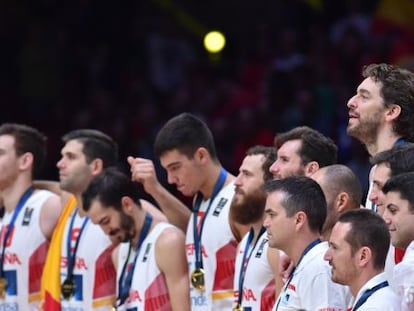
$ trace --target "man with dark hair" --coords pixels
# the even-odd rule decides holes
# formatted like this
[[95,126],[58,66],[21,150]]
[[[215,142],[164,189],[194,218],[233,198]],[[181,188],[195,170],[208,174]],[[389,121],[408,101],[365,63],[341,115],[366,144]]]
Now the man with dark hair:
[[383,216],[391,235],[391,242],[394,247],[406,250],[401,262],[394,266],[392,286],[400,297],[401,303],[401,310],[414,310],[414,215],[414,194],[413,190],[414,180],[414,172],[410,172],[391,177],[385,184],[382,191],[385,195],[384,201],[385,209]]
[[306,126],[301,126],[284,133],[276,135],[274,142],[277,152],[277,159],[270,168],[270,171],[273,175],[275,179],[281,179],[290,176],[299,175],[310,176],[320,168],[337,162],[337,147],[333,141],[319,132]]
[[57,163],[59,173],[61,198],[65,205],[57,227],[54,232],[48,254],[42,279],[42,293],[44,301],[43,310],[59,310],[67,308],[76,308],[80,310],[107,310],[112,304],[115,294],[115,287],[116,273],[111,259],[112,243],[99,227],[90,223],[82,205],[81,195],[92,180],[106,168],[116,165],[118,159],[117,144],[108,136],[100,131],[89,129],[81,129],[72,131],[62,137],[64,145],[61,151],[61,158]]
[[351,169],[344,165],[338,164],[334,164],[321,168],[310,177],[319,183],[324,193],[327,205],[327,216],[322,229],[321,235],[321,239],[327,241],[331,233],[332,228],[340,214],[348,210],[360,208],[362,196],[362,187],[358,178]]
[[235,186],[235,192],[230,209],[230,217],[244,226],[240,231],[241,237],[237,239],[239,243],[236,257],[234,281],[235,301],[233,309],[268,310],[274,305],[275,299],[284,283],[279,274],[279,261],[280,257],[279,250],[268,247],[267,239],[263,225],[264,210],[266,199],[266,193],[261,189],[265,181],[272,179],[269,168],[275,159],[275,148],[257,145],[248,149],[245,157],[239,169],[239,173],[234,182]]
[[42,171],[46,156],[46,137],[36,129],[23,124],[5,123],[0,126],[0,194],[2,205],[5,209],[5,213],[2,219],[1,237],[0,280],[0,310],[33,310],[39,305],[40,282],[49,241],[62,209],[59,197],[49,191],[36,189],[33,186],[33,178],[37,177]]
[[400,174],[414,171],[414,143],[405,143],[405,144],[398,146],[392,148],[378,153],[371,158],[371,162],[374,166],[372,173],[372,187],[369,198],[375,205],[381,216],[384,211],[382,187],[389,178]]
[[[414,143],[406,143],[381,152],[375,155],[371,158],[371,162],[374,166],[371,173],[372,181],[372,187],[368,198],[375,204],[376,210],[381,216],[384,212],[385,207],[384,204],[384,195],[382,189],[387,180],[392,177],[400,174],[414,171]],[[392,285],[394,278],[392,277],[395,264],[399,263],[402,259],[404,255],[404,250],[390,245],[390,249],[386,263],[385,270]]]
[[[347,105],[349,109],[349,119],[347,132],[350,136],[354,137],[364,144],[370,156],[373,156],[380,152],[384,151],[405,143],[414,139],[414,73],[394,65],[382,63],[380,64],[370,64],[362,68],[362,75],[364,79],[358,87],[355,95],[348,100]],[[373,187],[372,178],[374,167],[373,165],[369,177],[370,183],[365,207],[376,211],[377,207],[369,198]]]
[[234,263],[237,243],[235,237],[241,235],[236,232],[238,226],[229,216],[229,209],[234,193],[234,176],[228,173],[221,165],[217,156],[214,140],[211,132],[203,121],[190,113],[183,113],[170,119],[158,132],[154,145],[154,149],[163,167],[167,171],[168,183],[176,185],[178,190],[185,196],[194,198],[194,206],[192,212],[165,188],[158,181],[152,161],[145,159],[128,157],[133,180],[141,182],[146,192],[154,198],[170,222],[186,231],[186,246],[191,284],[190,289],[191,306],[192,310],[222,310],[231,308],[234,300],[233,293]]
[[368,153],[372,156],[379,152],[389,149],[403,141],[412,141],[414,137],[414,74],[408,70],[393,65],[381,63],[383,64],[371,64],[363,67],[361,75],[365,78],[358,87],[355,95],[349,99],[347,105],[349,109],[349,121],[347,129],[347,133],[360,141],[366,146]]
[[390,237],[387,226],[382,218],[372,211],[365,209],[358,209],[345,212],[339,216],[338,220],[334,226],[329,241],[330,248],[326,251],[325,258],[332,267],[332,280],[337,283],[349,286],[351,292],[354,298],[352,310],[400,310],[400,303],[398,297],[389,286],[384,268]]
[[123,242],[115,250],[112,256],[118,275],[118,284],[116,308],[147,310],[190,310],[188,268],[185,252],[185,237],[182,231],[172,225],[155,219],[142,208],[135,184],[123,174],[115,169],[109,168],[94,179],[82,194],[84,208],[93,223],[100,226],[107,235],[116,243]]
[[[64,145],[61,151],[61,159],[56,163],[59,170],[59,184],[52,182],[39,182],[38,186],[46,187],[60,194],[62,201],[65,205],[61,216],[53,234],[42,278],[42,296],[44,310],[58,310],[66,308],[78,308],[78,310],[106,310],[111,307],[115,296],[116,274],[111,258],[113,246],[110,240],[99,227],[90,223],[82,205],[81,194],[95,177],[108,167],[115,166],[118,160],[118,147],[116,142],[109,136],[97,130],[89,129],[80,129],[69,132],[62,137]],[[159,211],[148,202],[142,202],[143,208],[158,216]]]
[[292,259],[295,266],[276,302],[273,310],[296,310],[300,309],[311,310],[346,310],[349,300],[347,288],[332,281],[329,266],[323,257],[328,247],[327,242],[323,242],[319,239],[326,216],[326,202],[321,187],[313,180],[304,176],[293,176],[278,180],[266,181],[264,190],[268,193],[266,203],[264,225],[267,230],[269,247],[277,248],[283,251]]

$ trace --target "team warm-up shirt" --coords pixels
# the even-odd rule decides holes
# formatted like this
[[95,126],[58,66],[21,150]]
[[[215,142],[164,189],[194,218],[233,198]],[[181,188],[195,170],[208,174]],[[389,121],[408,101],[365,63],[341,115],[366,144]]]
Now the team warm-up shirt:
[[323,242],[318,244],[308,251],[302,259],[294,271],[293,276],[285,285],[278,298],[273,309],[279,311],[297,310],[302,309],[306,310],[321,311],[327,310],[334,311],[342,311],[347,309],[351,301],[351,295],[348,287],[334,283],[331,279],[331,268],[328,263],[323,259],[324,255],[328,248],[328,242]]
[[[201,244],[201,250],[203,261],[203,267],[205,271],[205,290],[201,291],[195,288],[190,284],[191,309],[208,311],[217,310],[230,310],[233,304],[234,298],[233,288],[234,272],[234,267],[237,244],[232,233],[229,223],[229,209],[234,193],[234,184],[230,183],[222,188],[212,202],[208,215],[204,215],[210,200],[202,201],[197,219],[199,227],[202,218],[206,217],[202,231]],[[195,252],[193,232],[193,217],[191,217],[189,223],[186,236],[186,250],[189,267],[189,271],[190,277],[195,268]]]
[[[21,210],[16,219],[14,225],[14,229],[10,231],[4,255],[4,271],[7,282],[7,289],[5,299],[0,299],[0,310],[18,310],[22,311],[31,310],[36,310],[40,301],[40,282],[48,247],[48,243],[40,228],[40,214],[42,205],[53,193],[45,190],[38,190],[33,193]],[[6,232],[14,211],[10,213],[6,212],[2,221],[1,244],[4,240]],[[3,250],[3,244],[0,249]]]
[[[363,304],[358,307],[358,311],[380,310],[395,311],[400,311],[401,303],[397,295],[393,291],[390,286],[385,286],[373,292],[366,300]],[[371,289],[383,282],[387,281],[386,274],[382,273],[377,275],[368,281],[359,291],[354,301],[352,308],[353,309],[366,291]]]
[[392,283],[393,287],[399,296],[401,301],[401,310],[406,311],[410,310],[410,311],[414,310],[414,241],[412,241],[407,248],[404,256],[401,262],[397,264],[394,268],[394,279]]
[[[271,310],[275,302],[275,283],[274,274],[267,257],[268,245],[268,241],[266,234],[262,234],[256,243],[250,243],[247,254],[251,256],[250,257],[247,263],[243,284],[242,301],[241,305],[245,311],[251,311],[258,310],[262,311]],[[247,233],[243,238],[239,244],[235,264],[234,289],[236,295],[232,306],[236,306],[238,300],[239,290],[239,284],[240,270],[246,245],[248,241],[249,233]]]
[[[172,225],[164,222],[160,222],[149,233],[142,243],[135,265],[129,296],[123,305],[117,308],[117,310],[129,310],[133,311],[144,310],[152,310],[167,311],[171,310],[169,294],[165,276],[159,269],[156,262],[155,253],[155,245],[158,238],[166,228],[172,227]],[[119,248],[117,273],[118,285],[121,273],[125,263],[128,258],[129,243],[122,243]],[[131,264],[135,257],[135,252],[131,252],[126,271],[131,267]]]
[[[68,300],[61,298],[62,311],[107,311],[109,307],[113,302],[115,298],[116,286],[116,272],[111,257],[113,246],[110,240],[100,227],[88,221],[81,234],[76,254],[76,259],[74,269],[74,279],[76,286],[74,294],[72,298]],[[67,243],[69,238],[73,250],[84,221],[86,217],[79,216],[79,213],[75,213],[75,218],[71,232],[69,232],[72,215],[66,225],[64,232],[61,250],[61,282],[65,281],[67,274],[68,259],[67,252]]]

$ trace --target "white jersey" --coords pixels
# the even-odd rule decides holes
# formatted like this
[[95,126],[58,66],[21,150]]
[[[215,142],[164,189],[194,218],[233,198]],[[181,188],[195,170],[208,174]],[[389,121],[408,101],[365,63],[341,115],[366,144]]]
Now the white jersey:
[[[398,297],[388,285],[377,290],[370,295],[367,299],[357,310],[360,311],[378,310],[391,311],[400,311],[400,301]],[[387,280],[385,273],[380,273],[368,281],[359,291],[354,301],[352,308],[353,309],[363,295],[366,290],[369,290],[383,282]]]
[[[244,308],[251,308],[247,310],[260,310],[262,311],[271,310],[275,302],[275,280],[273,271],[269,263],[267,255],[268,247],[268,241],[266,234],[262,234],[255,244],[251,243],[247,253],[247,257],[250,257],[247,263],[243,284],[242,302],[241,305]],[[241,265],[242,265],[243,255],[248,241],[249,233],[247,233],[243,238],[239,244],[235,264],[235,269],[234,284],[235,298],[233,306],[236,306],[238,300],[239,290],[239,281]]]
[[[173,226],[165,222],[159,222],[148,234],[141,246],[135,266],[129,296],[123,305],[117,308],[117,310],[163,310],[167,311],[171,309],[169,294],[165,276],[160,270],[156,262],[155,253],[155,245],[159,237],[165,229]],[[118,283],[125,263],[128,259],[129,243],[122,243],[119,248],[118,259],[117,275]],[[135,259],[135,252],[131,252],[130,258]]]
[[342,311],[346,310],[351,300],[351,295],[348,287],[335,283],[331,279],[331,268],[328,263],[323,259],[324,255],[328,248],[328,242],[321,242],[308,251],[297,266],[290,281],[286,283],[277,300],[273,309],[278,311],[297,310],[302,309],[316,311],[328,310],[333,311]]
[[412,241],[407,248],[404,256],[402,261],[394,266],[394,274],[393,287],[397,293],[400,298],[401,302],[401,310],[406,311],[411,310],[409,311],[414,311],[414,241]]
[[[208,311],[215,310],[230,310],[233,303],[234,297],[233,289],[234,267],[237,243],[232,233],[229,223],[229,209],[234,193],[234,184],[230,183],[221,189],[212,202],[208,215],[204,216],[210,200],[202,201],[197,219],[199,226],[202,219],[206,216],[202,232],[201,243],[203,263],[203,267],[205,272],[205,289],[201,291],[195,288],[190,284],[191,309]],[[195,252],[193,230],[193,217],[191,217],[188,226],[186,236],[186,250],[189,267],[190,277],[195,268]]]
[[73,275],[76,286],[74,294],[69,300],[61,298],[62,311],[107,311],[109,305],[111,305],[115,298],[116,284],[116,272],[113,264],[111,255],[113,246],[108,236],[102,230],[99,226],[88,221],[81,233],[80,232],[86,217],[80,217],[76,211],[72,230],[69,232],[72,218],[74,214],[70,216],[65,226],[61,250],[61,283],[63,283],[67,276],[68,263],[67,248],[68,239],[70,239],[72,251],[80,234],[79,244],[76,253],[76,258]]
[[[7,289],[5,299],[0,300],[0,310],[36,310],[40,301],[40,282],[44,264],[48,248],[48,243],[40,227],[40,217],[41,209],[45,201],[53,195],[51,192],[44,190],[38,190],[33,193],[26,202],[17,217],[14,224],[14,229],[10,232],[4,255],[4,273],[7,280]],[[1,242],[4,241],[8,225],[10,224],[14,212],[5,213],[2,221]],[[3,251],[3,244],[1,248]]]

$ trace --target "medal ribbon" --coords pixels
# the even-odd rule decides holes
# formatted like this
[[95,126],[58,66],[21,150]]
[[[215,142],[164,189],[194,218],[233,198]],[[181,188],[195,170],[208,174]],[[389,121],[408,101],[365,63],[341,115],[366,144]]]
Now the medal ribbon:
[[75,209],[73,213],[67,237],[67,262],[68,260],[67,266],[68,264],[67,271],[67,275],[66,279],[68,280],[72,280],[74,267],[75,266],[77,249],[78,249],[80,239],[83,231],[85,227],[89,220],[89,217],[85,216],[85,219],[84,219],[78,235],[75,244],[73,251],[72,253],[71,250],[71,242],[72,232],[74,224],[74,221],[78,212],[78,209]]
[[[284,293],[287,289],[293,277],[296,267],[299,266],[299,265],[301,261],[304,257],[310,250],[321,242],[322,241],[318,238],[308,245],[303,252],[297,264],[292,270],[290,274],[289,278],[283,290]],[[280,303],[281,297],[279,297],[275,310],[277,311]]]
[[[132,284],[132,280],[136,263],[142,244],[146,237],[149,231],[153,218],[150,214],[146,213],[143,227],[140,233],[139,238],[137,244],[135,248],[135,256],[132,262],[132,267],[126,272],[131,251],[132,247],[131,242],[130,244],[127,258],[124,264],[118,283],[119,293],[117,299],[116,306],[118,307],[122,305],[128,297],[130,289]],[[125,277],[125,272],[127,273]]]
[[264,227],[262,227],[254,244],[248,256],[247,257],[248,250],[252,241],[254,237],[254,230],[252,227],[250,230],[246,245],[243,254],[242,261],[240,266],[239,279],[238,294],[238,298],[237,307],[241,307],[242,303],[243,295],[243,286],[247,268],[250,259],[259,240],[262,235],[266,230]]
[[212,192],[208,206],[204,215],[201,221],[199,232],[197,229],[197,222],[198,214],[200,207],[202,199],[202,194],[199,192],[197,195],[194,208],[193,215],[193,233],[195,252],[195,259],[196,259],[195,263],[196,269],[203,268],[202,256],[201,247],[201,239],[204,225],[206,217],[215,198],[223,186],[225,182],[227,175],[227,171],[222,167],[220,173],[218,180],[216,182]]
[[10,223],[9,223],[6,231],[5,236],[2,242],[2,253],[0,261],[0,277],[3,278],[4,276],[4,258],[6,246],[8,240],[13,228],[14,228],[14,224],[19,214],[23,207],[34,191],[34,187],[29,187],[23,194],[20,198],[13,213]]
[[358,300],[353,309],[351,310],[354,311],[355,311],[365,303],[368,298],[378,290],[389,285],[390,284],[386,281],[383,281],[383,282],[377,285],[372,288],[365,291],[364,292]]

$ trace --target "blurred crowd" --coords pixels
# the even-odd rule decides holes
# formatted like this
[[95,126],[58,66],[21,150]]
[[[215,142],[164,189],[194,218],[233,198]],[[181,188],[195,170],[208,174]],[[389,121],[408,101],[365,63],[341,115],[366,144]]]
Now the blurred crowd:
[[[223,166],[236,173],[248,147],[258,144],[271,145],[275,134],[300,125],[309,125],[335,140],[339,148],[339,162],[346,164],[360,175],[362,185],[367,185],[369,166],[367,153],[361,145],[346,134],[348,118],[346,102],[355,92],[363,65],[374,62],[395,63],[414,70],[414,24],[410,25],[410,14],[405,0],[291,1],[207,1],[203,3],[184,1],[44,1],[2,1],[0,12],[0,99],[3,108],[0,121],[24,122],[43,131],[49,138],[49,162],[44,178],[56,178],[55,159],[59,158],[62,134],[75,128],[95,128],[106,132],[119,143],[121,159],[129,155],[153,158],[152,145],[159,127],[172,116],[184,111],[192,112],[205,120],[212,130]],[[202,30],[210,27],[223,30],[227,37],[227,46],[219,55],[209,55],[202,48]]]

